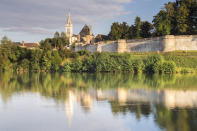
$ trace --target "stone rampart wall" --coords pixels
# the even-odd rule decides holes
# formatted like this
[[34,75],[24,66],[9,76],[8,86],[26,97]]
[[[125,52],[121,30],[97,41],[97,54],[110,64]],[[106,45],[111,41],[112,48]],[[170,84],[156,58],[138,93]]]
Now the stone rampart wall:
[[75,51],[82,50],[88,50],[91,52],[97,52],[95,51],[102,52],[145,52],[154,52],[161,51],[165,52],[179,50],[197,50],[197,35],[191,35],[179,36],[167,35],[169,36],[151,38],[143,39],[125,40],[112,41],[95,43],[96,44],[80,45],[76,46]]

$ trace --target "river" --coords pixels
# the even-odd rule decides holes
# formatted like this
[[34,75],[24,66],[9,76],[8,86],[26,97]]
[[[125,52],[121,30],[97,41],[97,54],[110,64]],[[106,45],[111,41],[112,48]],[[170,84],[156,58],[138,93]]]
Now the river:
[[7,72],[3,73],[0,73],[0,131],[102,131],[174,131],[197,131],[197,75],[193,74],[177,75],[135,75],[123,73],[100,73],[96,74],[80,73],[66,73],[62,74],[58,73],[12,73]]

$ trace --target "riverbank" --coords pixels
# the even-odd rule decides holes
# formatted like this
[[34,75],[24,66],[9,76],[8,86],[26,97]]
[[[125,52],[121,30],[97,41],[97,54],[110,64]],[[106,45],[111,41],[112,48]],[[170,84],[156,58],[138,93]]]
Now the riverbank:
[[61,69],[65,72],[120,72],[118,71],[123,72],[144,73],[196,73],[197,71],[197,52],[195,51],[187,52],[181,51],[162,53],[155,52],[141,53],[119,53],[121,54],[115,53],[98,53],[90,54],[86,51],[77,52],[81,55],[73,59],[67,59]]
[[24,48],[11,44],[0,45],[0,70],[5,71],[11,70],[12,71],[17,71],[21,72],[25,71],[48,72],[131,72],[136,74],[141,73],[193,73],[197,72],[197,51],[190,51],[186,52],[182,51],[170,52],[150,52],[142,53],[138,52],[134,53],[109,53],[105,52],[99,53],[97,52],[92,54],[89,52],[84,50],[76,52],[73,52],[69,50],[63,49],[56,50],[46,49],[43,50],[39,49],[32,50]]

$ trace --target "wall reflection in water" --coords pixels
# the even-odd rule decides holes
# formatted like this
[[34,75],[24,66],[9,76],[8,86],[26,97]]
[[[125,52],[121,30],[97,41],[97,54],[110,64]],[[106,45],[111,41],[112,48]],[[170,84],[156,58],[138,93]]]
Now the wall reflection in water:
[[197,75],[158,75],[148,76],[142,75],[134,76],[130,74],[68,74],[62,74],[56,73],[52,74],[46,73],[25,73],[21,74],[7,73],[0,73],[0,91],[1,99],[6,103],[13,95],[17,93],[34,92],[38,93],[46,98],[51,98],[58,104],[64,105],[67,118],[70,126],[72,121],[72,118],[75,112],[76,105],[80,105],[81,109],[87,113],[90,113],[94,107],[95,102],[97,105],[99,101],[103,101],[109,103],[112,112],[115,116],[120,114],[124,115],[135,114],[137,120],[141,120],[142,116],[145,117],[154,116],[155,122],[161,129],[170,130],[181,130],[185,131],[192,130],[197,130]]

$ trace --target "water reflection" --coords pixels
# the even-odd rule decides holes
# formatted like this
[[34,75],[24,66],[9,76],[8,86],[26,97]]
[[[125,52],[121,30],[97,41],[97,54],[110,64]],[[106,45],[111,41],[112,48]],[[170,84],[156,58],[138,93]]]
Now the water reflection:
[[157,75],[151,76],[139,75],[137,76],[129,74],[71,74],[62,74],[56,73],[52,74],[46,73],[24,73],[20,74],[10,73],[0,73],[0,91],[1,99],[5,104],[12,100],[14,95],[18,94],[23,95],[29,92],[34,93],[38,93],[48,99],[53,99],[57,105],[62,105],[64,108],[69,127],[73,124],[73,118],[79,109],[80,108],[86,114],[91,114],[100,103],[104,103],[108,104],[113,116],[117,116],[121,115],[126,116],[135,116],[135,120],[140,121],[153,117],[152,123],[155,123],[160,129],[169,131],[178,130],[184,131],[193,130],[197,130],[197,75],[162,75],[164,76]]

